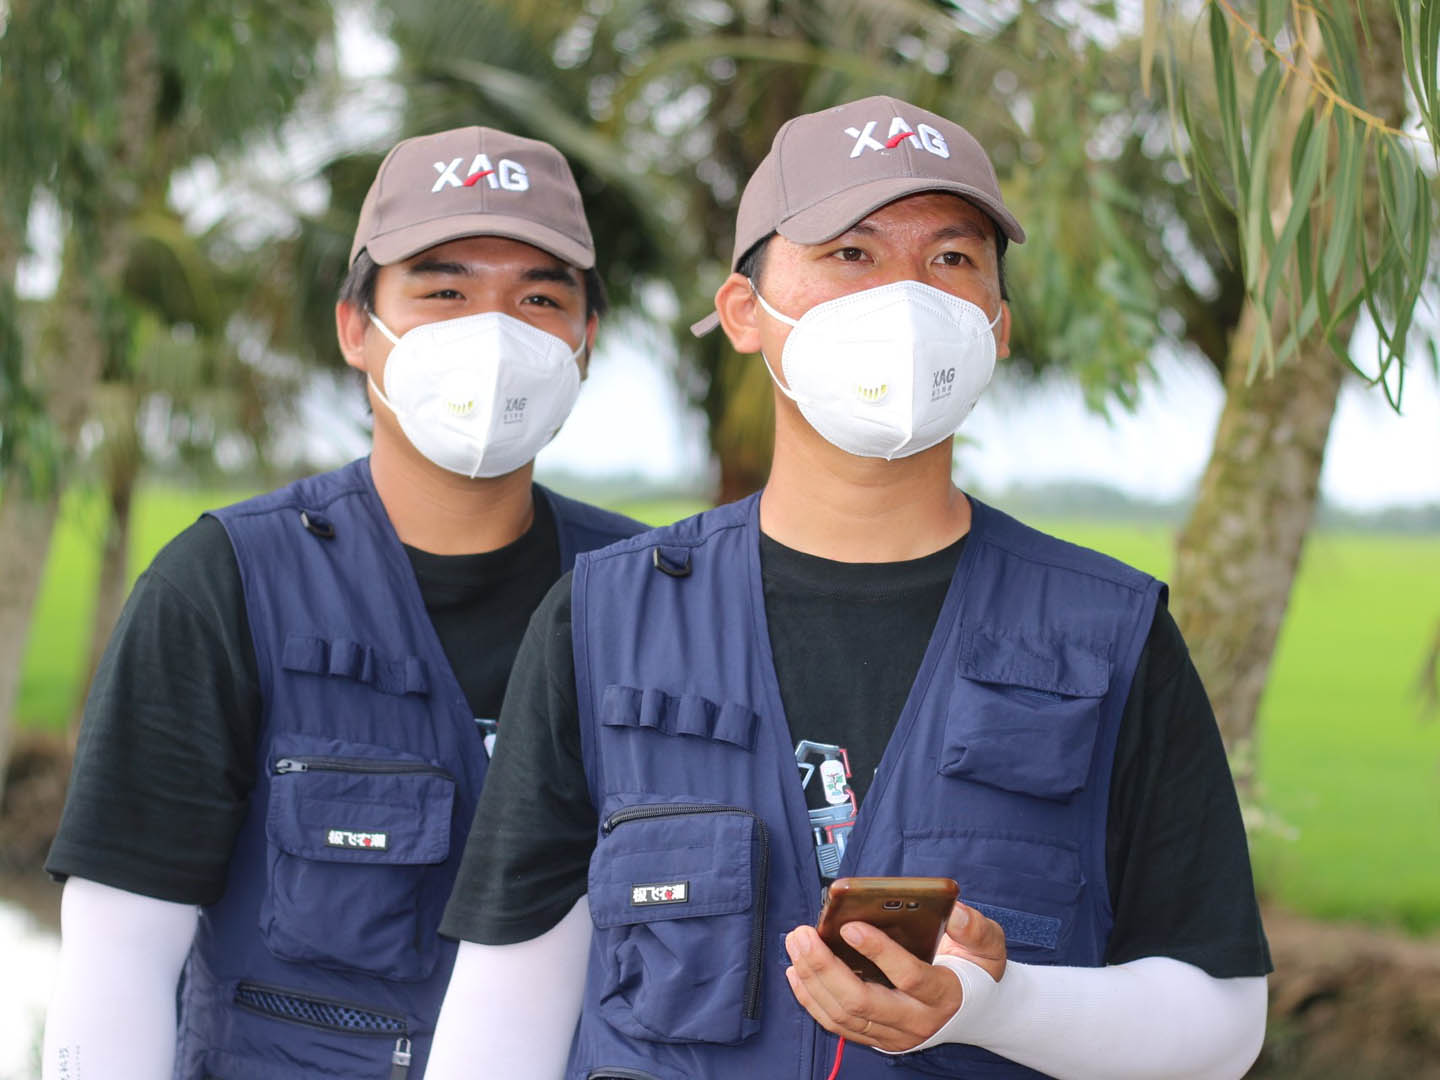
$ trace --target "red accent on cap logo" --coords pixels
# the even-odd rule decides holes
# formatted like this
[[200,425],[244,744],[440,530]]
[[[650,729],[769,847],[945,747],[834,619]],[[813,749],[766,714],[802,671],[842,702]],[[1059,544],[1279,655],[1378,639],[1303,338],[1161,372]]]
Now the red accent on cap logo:
[[462,182],[464,186],[471,187],[482,178],[496,173],[495,168],[481,172],[475,173]]
[[901,141],[914,135],[914,131],[903,131],[888,138],[884,144],[887,149],[893,149],[897,147]]

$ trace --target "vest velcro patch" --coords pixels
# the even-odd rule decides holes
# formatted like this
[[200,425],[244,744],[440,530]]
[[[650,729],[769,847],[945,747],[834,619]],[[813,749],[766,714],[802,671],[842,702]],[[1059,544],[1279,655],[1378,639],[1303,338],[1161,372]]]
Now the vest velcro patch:
[[688,881],[633,885],[631,889],[631,906],[647,906],[688,902]]
[[385,851],[388,846],[388,834],[384,832],[363,832],[340,829],[328,829],[326,836],[326,846],[348,849]]

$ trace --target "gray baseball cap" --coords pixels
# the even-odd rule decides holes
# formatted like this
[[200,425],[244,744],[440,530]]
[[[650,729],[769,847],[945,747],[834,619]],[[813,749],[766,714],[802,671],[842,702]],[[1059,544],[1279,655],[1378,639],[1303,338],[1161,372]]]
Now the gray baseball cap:
[[529,243],[583,270],[595,265],[594,245],[577,186],[565,158],[550,144],[483,127],[471,126],[403,140],[392,149],[381,164],[362,207],[350,255],[351,264],[363,249],[380,266],[398,262],[434,245],[465,236],[488,235],[507,237]]
[[[980,143],[960,125],[894,97],[874,96],[791,119],[778,130],[770,150],[753,173],[742,194],[738,210],[732,272],[752,246],[775,231],[797,244],[820,244],[842,234],[878,208],[905,196],[928,191],[954,192],[986,212],[1010,241],[1023,243],[1025,232],[1003,201],[993,167]],[[698,337],[718,326],[718,315],[713,313],[691,327]]]

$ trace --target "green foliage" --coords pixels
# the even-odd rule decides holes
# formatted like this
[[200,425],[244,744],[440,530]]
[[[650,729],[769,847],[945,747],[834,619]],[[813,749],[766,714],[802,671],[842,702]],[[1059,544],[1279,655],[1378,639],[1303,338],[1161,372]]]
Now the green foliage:
[[[1432,239],[1438,219],[1433,180],[1420,161],[1426,142],[1399,128],[1405,117],[1407,88],[1415,104],[1431,158],[1440,150],[1436,74],[1440,21],[1437,0],[1394,0],[1393,4],[1322,2],[1303,4],[1261,1],[1250,14],[1227,0],[1211,0],[1206,9],[1215,110],[1220,128],[1219,154],[1207,151],[1207,111],[1195,106],[1196,80],[1167,80],[1168,94],[1190,141],[1183,154],[1209,193],[1237,221],[1244,290],[1257,316],[1249,374],[1289,361],[1307,339],[1322,338],[1399,409],[1406,357],[1421,296],[1440,279],[1440,262]],[[1351,362],[1346,335],[1362,307],[1378,330],[1379,347],[1373,371]],[[1367,86],[1358,61],[1368,51],[1370,68],[1394,65],[1391,84]],[[1153,2],[1146,7],[1146,40],[1157,37],[1165,6]],[[1166,63],[1175,62],[1184,33],[1173,32]],[[1433,334],[1426,344],[1434,357]]]
[[66,286],[50,311],[22,329],[12,302],[0,301],[0,484],[15,475],[41,490],[58,485],[65,448],[49,425],[48,403],[56,388],[46,384],[57,365],[37,355],[50,343],[39,328],[45,320],[87,319],[94,324],[103,380],[143,379],[146,357],[134,351],[137,341],[154,339],[146,321],[160,318],[210,343],[209,355],[216,358],[236,305],[217,280],[211,246],[189,235],[165,204],[172,174],[198,158],[224,152],[280,124],[329,57],[330,6],[317,0],[289,3],[261,0],[216,5],[194,0],[99,0],[59,6],[29,0],[9,0],[0,16],[0,193],[0,292],[7,296],[31,206],[38,193],[47,192],[59,206],[66,250]]

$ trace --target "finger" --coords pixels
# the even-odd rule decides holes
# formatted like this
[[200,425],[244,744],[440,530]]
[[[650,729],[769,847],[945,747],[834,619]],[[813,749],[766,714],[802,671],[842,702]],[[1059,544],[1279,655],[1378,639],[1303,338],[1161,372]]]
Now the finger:
[[796,999],[818,1024],[830,1033],[842,1036],[849,1042],[897,1051],[913,1046],[919,1041],[913,1033],[881,1020],[848,1015],[835,1016],[811,995],[808,985],[792,966],[786,969],[786,977]]
[[927,1005],[938,1004],[949,988],[948,984],[954,981],[951,973],[939,971],[930,964],[921,961],[887,934],[868,924],[853,921],[841,928],[841,935],[858,952],[874,962],[891,982],[896,990]]
[[852,1017],[867,1016],[873,1009],[867,1007],[867,986],[829,948],[812,927],[802,925],[787,935],[786,946],[796,973],[821,1011],[831,1018],[838,1027],[848,1028]]
[[978,964],[998,981],[1003,974],[1007,956],[1004,928],[977,910],[957,901],[947,922],[945,939],[943,951],[967,958]]

